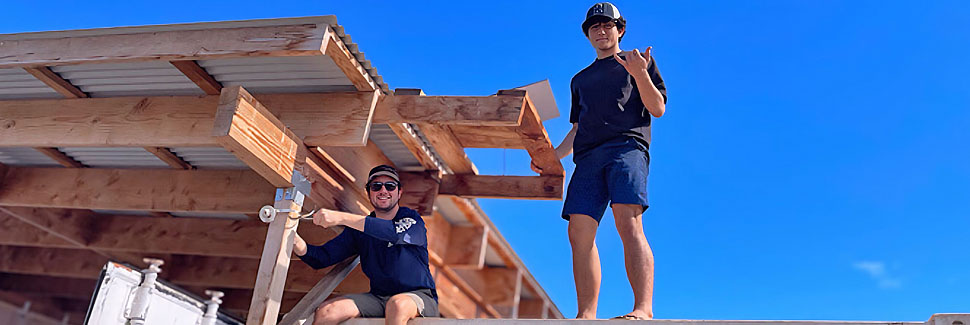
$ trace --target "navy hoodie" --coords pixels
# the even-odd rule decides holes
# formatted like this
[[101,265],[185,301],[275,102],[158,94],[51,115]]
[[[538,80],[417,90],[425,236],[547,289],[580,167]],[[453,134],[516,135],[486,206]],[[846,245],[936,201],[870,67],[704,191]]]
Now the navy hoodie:
[[427,247],[426,225],[420,215],[414,210],[401,206],[393,220],[378,219],[373,212],[365,219],[364,233],[348,227],[335,238],[320,246],[308,245],[307,254],[298,257],[304,262],[315,269],[328,267],[355,255],[360,255],[360,264],[363,271],[370,281],[371,293],[382,296],[389,296],[401,293],[429,288],[437,301],[434,281],[429,270],[429,257]]

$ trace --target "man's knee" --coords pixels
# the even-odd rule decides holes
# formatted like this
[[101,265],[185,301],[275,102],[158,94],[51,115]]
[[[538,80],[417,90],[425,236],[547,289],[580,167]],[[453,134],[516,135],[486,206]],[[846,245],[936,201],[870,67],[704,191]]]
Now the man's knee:
[[314,313],[315,324],[335,324],[350,318],[356,317],[358,313],[356,306],[351,299],[336,299],[325,301]]
[[394,296],[393,296],[387,301],[386,305],[385,312],[388,317],[395,316],[405,316],[409,318],[418,315],[417,306],[411,297],[403,294],[399,294]]
[[642,206],[638,205],[624,204],[613,205],[614,219],[618,233],[622,240],[638,239],[645,238],[642,222]]
[[568,226],[568,234],[570,242],[574,245],[583,245],[592,243],[595,239],[596,229],[598,225],[596,221],[590,216],[579,214],[571,214]]

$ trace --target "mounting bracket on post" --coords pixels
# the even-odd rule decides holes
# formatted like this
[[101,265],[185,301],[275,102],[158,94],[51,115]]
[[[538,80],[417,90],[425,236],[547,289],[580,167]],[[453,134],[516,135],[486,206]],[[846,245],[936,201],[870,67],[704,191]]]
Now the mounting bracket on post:
[[[299,171],[294,171],[290,181],[295,186],[286,188],[277,188],[275,198],[276,202],[287,200],[292,201],[302,207],[306,198],[311,192],[311,184]],[[266,223],[272,222],[280,212],[287,213],[294,212],[298,213],[302,211],[293,211],[289,209],[278,209],[271,205],[265,205],[260,209],[258,213],[260,220]],[[312,215],[312,212],[307,215]],[[306,216],[301,215],[301,218]]]

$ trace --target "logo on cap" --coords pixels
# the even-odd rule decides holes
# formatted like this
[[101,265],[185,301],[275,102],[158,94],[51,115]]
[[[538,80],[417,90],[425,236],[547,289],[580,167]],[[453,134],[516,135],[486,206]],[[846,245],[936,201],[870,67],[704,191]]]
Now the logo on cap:
[[604,14],[604,5],[601,3],[596,3],[592,9],[593,14]]

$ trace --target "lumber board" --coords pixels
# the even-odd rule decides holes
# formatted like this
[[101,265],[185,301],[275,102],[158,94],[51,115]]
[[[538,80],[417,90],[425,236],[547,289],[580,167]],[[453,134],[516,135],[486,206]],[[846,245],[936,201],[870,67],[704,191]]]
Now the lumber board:
[[213,127],[213,135],[221,145],[276,187],[293,187],[291,181],[297,162],[298,156],[306,157],[307,153],[302,141],[248,92],[240,86],[226,87],[222,92]]
[[562,199],[563,191],[563,176],[505,176],[483,175],[443,175],[438,193],[466,197],[487,198],[526,199],[534,199],[557,200]]
[[334,290],[349,274],[352,270],[358,266],[360,262],[360,258],[356,256],[337,264],[324,276],[320,280],[292,309],[290,309],[282,319],[279,324],[288,325],[302,324],[302,321],[309,317],[312,317],[313,312],[329,297]]
[[450,230],[447,253],[443,258],[444,265],[454,268],[481,269],[484,265],[487,246],[487,240],[490,229],[482,226],[453,226]]
[[334,32],[331,27],[327,26],[327,36],[325,40],[325,54],[333,60],[333,61],[353,84],[358,91],[371,91],[378,90],[377,85],[365,69],[349,50],[346,45]]
[[302,208],[300,204],[291,200],[279,200],[274,203],[274,207],[281,210],[287,210],[291,212],[281,212],[270,224],[266,235],[253,290],[253,295],[247,318],[247,325],[257,325],[264,324],[275,325],[279,315],[286,278],[290,265],[294,239],[299,221],[298,216]]
[[482,126],[516,126],[520,125],[523,112],[523,102],[521,96],[424,96],[423,93],[403,92],[399,89],[392,95],[384,96],[378,104],[375,112],[374,123],[419,123]]
[[202,26],[195,30],[170,30],[144,31],[103,35],[85,35],[70,37],[4,39],[0,59],[0,68],[29,67],[92,63],[114,63],[148,61],[199,60],[262,56],[323,56],[323,42],[328,36],[329,25],[322,23],[300,23],[291,25],[227,28],[210,28]]
[[137,210],[169,212],[203,212],[254,213],[263,205],[272,201],[275,188],[255,172],[244,170],[93,169],[10,167],[0,184],[0,205],[80,209]]
[[402,191],[399,205],[414,209],[422,216],[428,216],[432,215],[434,203],[439,192],[439,182],[436,178],[436,174],[432,172],[400,172],[399,175],[401,179],[401,187]]

